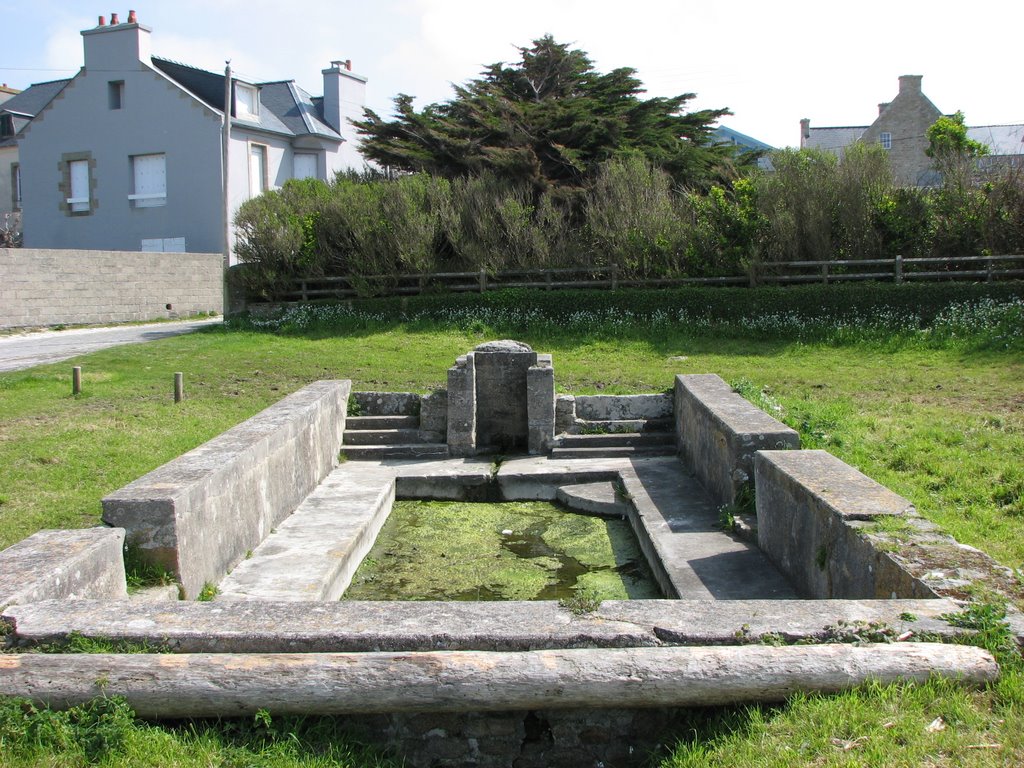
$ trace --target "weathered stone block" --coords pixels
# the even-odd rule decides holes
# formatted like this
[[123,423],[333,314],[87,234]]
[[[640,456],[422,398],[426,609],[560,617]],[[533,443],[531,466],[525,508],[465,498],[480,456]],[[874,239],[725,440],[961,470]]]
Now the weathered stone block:
[[316,382],[301,389],[243,423],[102,499],[104,522],[126,528],[128,546],[142,558],[176,574],[188,599],[197,596],[206,582],[216,583],[250,550],[255,548],[272,528],[292,512],[338,462],[351,384],[349,380]]
[[759,451],[755,460],[756,499],[759,547],[805,597],[820,599],[829,598],[869,599],[876,598],[919,598],[936,596],[931,589],[908,573],[886,552],[875,548],[863,533],[865,524],[895,516],[916,516],[911,503],[825,451],[807,450],[803,451]]
[[528,421],[528,450],[530,454],[546,453],[555,433],[555,415],[554,372],[550,362],[550,356],[542,356],[547,359],[535,366],[530,367],[527,371],[526,394]]
[[576,396],[576,417],[588,421],[616,421],[666,418],[673,415],[673,397],[669,394],[655,394],[629,395],[616,396],[612,395]]
[[762,449],[796,449],[800,447],[799,435],[734,392],[724,380],[714,374],[676,375],[674,401],[677,443],[681,456],[719,505],[733,504],[742,488],[752,482],[754,454]]
[[576,420],[575,403],[575,397],[571,395],[557,395],[555,405],[555,429],[557,434],[561,434],[569,431],[573,426]]
[[420,403],[420,432],[432,435],[440,435],[442,441],[447,432],[448,404],[448,394],[446,390],[437,390],[431,393],[422,396]]
[[421,396],[417,393],[364,391],[366,392],[353,392],[352,396],[359,407],[362,415],[395,416],[414,416],[419,415],[421,406]]
[[474,351],[476,394],[476,448],[492,448],[515,451],[527,449],[529,445],[529,420],[527,400],[527,370],[537,364],[537,354],[527,345],[513,340],[502,340],[479,345]]
[[98,527],[78,530],[48,530],[40,531],[0,552],[0,611],[9,606],[62,598],[127,599],[123,553],[124,529]]
[[447,441],[450,453],[454,456],[470,456],[476,452],[477,443],[476,426],[476,382],[474,354],[470,353],[457,359],[455,365],[448,370],[448,390]]

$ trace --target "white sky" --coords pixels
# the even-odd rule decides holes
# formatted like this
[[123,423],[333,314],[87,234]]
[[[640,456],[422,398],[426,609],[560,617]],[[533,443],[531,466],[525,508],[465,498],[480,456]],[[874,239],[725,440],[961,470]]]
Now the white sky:
[[1016,0],[890,0],[880,3],[838,4],[833,2],[676,0],[522,0],[500,3],[477,0],[129,0],[133,5],[118,8],[80,0],[0,0],[0,80],[15,88],[72,75],[82,63],[81,30],[96,26],[98,16],[116,11],[124,22],[130,6],[152,31],[153,54],[219,72],[229,57],[237,74],[256,80],[292,79],[316,96],[322,92],[320,71],[333,59],[352,59],[354,71],[368,77],[368,107],[390,115],[391,98],[402,91],[416,97],[418,106],[450,98],[452,84],[475,78],[484,64],[515,61],[518,47],[548,33],[587,52],[601,72],[624,66],[635,68],[651,96],[696,92],[693,108],[729,107],[735,114],[722,123],[778,147],[798,144],[800,118],[809,117],[814,125],[868,125],[877,114],[877,103],[892,100],[901,74],[922,74],[925,94],[944,112],[964,111],[969,125],[1024,123],[1024,90],[1020,86],[1023,4]]

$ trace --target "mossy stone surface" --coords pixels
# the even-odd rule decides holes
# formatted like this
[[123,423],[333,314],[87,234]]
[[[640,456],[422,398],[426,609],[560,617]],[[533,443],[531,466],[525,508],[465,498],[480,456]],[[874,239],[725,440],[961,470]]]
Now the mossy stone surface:
[[607,520],[568,511],[548,502],[471,503],[466,502],[398,501],[369,554],[359,567],[343,599],[362,600],[555,600],[574,596],[580,589],[599,599],[648,599],[661,597],[627,521]]

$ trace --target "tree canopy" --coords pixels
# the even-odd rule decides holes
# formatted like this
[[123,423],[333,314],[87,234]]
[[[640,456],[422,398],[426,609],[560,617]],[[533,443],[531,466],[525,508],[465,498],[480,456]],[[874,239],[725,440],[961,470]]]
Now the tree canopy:
[[955,114],[938,118],[927,130],[926,134],[929,141],[929,146],[926,150],[926,155],[940,161],[949,158],[976,158],[988,154],[988,148],[983,144],[968,137],[963,111],[957,111]]
[[713,145],[711,138],[712,123],[729,113],[727,109],[683,110],[695,94],[642,99],[643,87],[633,68],[620,68],[604,74],[596,71],[586,53],[546,36],[519,50],[521,59],[514,64],[495,63],[485,68],[480,78],[456,87],[454,99],[416,111],[410,95],[400,94],[394,99],[396,118],[388,121],[366,109],[364,120],[353,123],[363,138],[362,153],[379,164],[405,171],[421,171],[452,178],[489,170],[512,182],[529,182],[538,191],[568,192],[580,186],[591,171],[608,159],[637,153],[669,173],[678,184],[700,188],[731,173],[733,148]]

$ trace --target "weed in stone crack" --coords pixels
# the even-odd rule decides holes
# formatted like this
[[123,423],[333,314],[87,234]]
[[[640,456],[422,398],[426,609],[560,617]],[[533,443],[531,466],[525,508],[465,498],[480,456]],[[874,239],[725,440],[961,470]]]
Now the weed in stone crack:
[[593,593],[587,590],[579,590],[573,596],[559,600],[559,607],[567,610],[574,615],[580,616],[594,612],[600,607],[602,600]]
[[899,615],[900,620],[904,621],[913,622],[918,620],[917,615],[910,612],[904,612]]
[[818,550],[815,557],[815,563],[820,571],[824,571],[826,568],[828,560],[828,551],[825,546],[821,546]]
[[348,416],[358,417],[362,415],[361,405],[356,398],[351,396],[348,398],[346,411]]
[[212,601],[219,593],[219,588],[210,582],[206,582],[200,592],[197,598],[197,601],[204,602]]
[[884,622],[859,620],[851,621],[840,620],[834,625],[825,626],[825,636],[823,642],[830,643],[891,643],[896,641],[901,633]]

